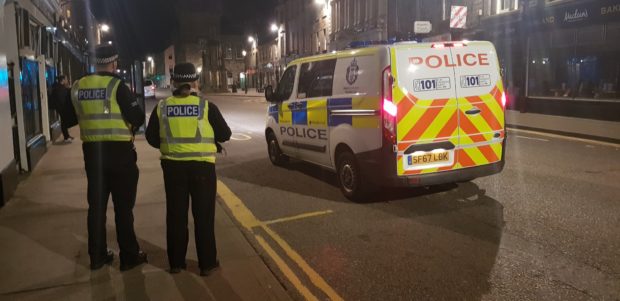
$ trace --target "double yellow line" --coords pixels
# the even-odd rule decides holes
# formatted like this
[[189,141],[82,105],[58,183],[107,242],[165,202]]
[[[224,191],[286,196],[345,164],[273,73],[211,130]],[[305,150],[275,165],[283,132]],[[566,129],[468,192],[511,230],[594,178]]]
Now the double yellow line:
[[331,300],[344,300],[338,294],[290,245],[269,227],[270,224],[324,214],[332,212],[328,210],[320,212],[303,214],[302,215],[265,222],[258,220],[254,215],[234,193],[222,182],[218,180],[218,194],[224,202],[235,218],[244,228],[254,235],[256,240],[270,257],[271,257],[287,279],[294,285],[306,300],[319,300],[295,273],[282,257],[270,246],[262,235],[255,232],[255,228],[262,229],[285,253],[293,262],[295,262],[312,283],[326,295]]

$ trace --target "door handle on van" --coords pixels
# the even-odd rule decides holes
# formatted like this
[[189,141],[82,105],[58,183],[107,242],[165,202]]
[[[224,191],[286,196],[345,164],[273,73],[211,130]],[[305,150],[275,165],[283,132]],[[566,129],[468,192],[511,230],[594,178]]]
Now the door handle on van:
[[475,107],[474,108],[467,110],[465,113],[469,115],[475,115],[480,113],[482,111],[479,108]]

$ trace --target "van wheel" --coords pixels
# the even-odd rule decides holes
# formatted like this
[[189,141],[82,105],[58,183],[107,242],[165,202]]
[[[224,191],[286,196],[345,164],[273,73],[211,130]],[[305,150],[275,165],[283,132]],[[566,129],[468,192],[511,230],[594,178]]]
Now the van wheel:
[[289,161],[289,157],[283,154],[280,148],[279,147],[278,142],[274,134],[273,133],[269,133],[267,137],[268,150],[269,158],[272,163],[273,164],[277,166],[281,166],[285,164]]
[[347,198],[355,202],[362,202],[367,198],[371,188],[367,185],[370,183],[362,183],[362,177],[360,168],[354,155],[350,152],[347,151],[339,154],[337,162],[337,173],[341,191]]

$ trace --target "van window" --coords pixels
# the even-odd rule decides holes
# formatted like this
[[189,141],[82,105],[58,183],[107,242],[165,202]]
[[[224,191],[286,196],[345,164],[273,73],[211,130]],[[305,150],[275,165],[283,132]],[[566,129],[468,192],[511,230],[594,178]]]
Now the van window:
[[336,66],[336,59],[332,59],[330,60],[319,61],[302,64],[300,74],[298,90],[298,98],[307,98],[327,96],[332,96],[332,90],[335,66]]
[[296,72],[296,66],[292,66],[287,68],[281,79],[278,85],[277,91],[277,95],[284,100],[288,100],[292,93],[294,85]]

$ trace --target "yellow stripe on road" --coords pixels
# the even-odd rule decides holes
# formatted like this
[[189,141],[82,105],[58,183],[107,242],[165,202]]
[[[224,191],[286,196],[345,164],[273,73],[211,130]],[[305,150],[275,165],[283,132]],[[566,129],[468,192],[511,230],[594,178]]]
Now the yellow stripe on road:
[[261,236],[255,234],[253,228],[260,227],[276,242],[289,258],[297,264],[314,285],[326,294],[330,300],[344,300],[291,246],[268,226],[268,224],[257,219],[254,215],[243,203],[240,198],[233,193],[223,182],[218,180],[218,194],[238,222],[251,233],[254,234],[258,241],[268,254],[276,263],[281,270],[288,279],[300,292],[307,300],[319,300],[301,282],[288,265],[277,254]]
[[306,300],[318,300],[318,298],[311,293],[307,287],[303,285],[301,281],[294,273],[291,269],[286,263],[277,253],[265,240],[262,236],[258,235],[254,235],[256,239],[261,246],[266,252],[274,261],[288,280],[295,286]]
[[301,219],[318,216],[333,213],[333,211],[331,210],[327,210],[323,211],[313,212],[301,214],[289,217],[281,218],[268,221],[265,221],[264,224],[267,225],[278,223],[291,221]]

